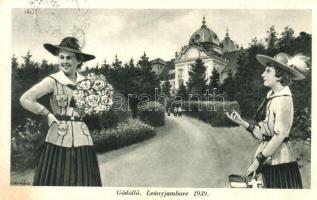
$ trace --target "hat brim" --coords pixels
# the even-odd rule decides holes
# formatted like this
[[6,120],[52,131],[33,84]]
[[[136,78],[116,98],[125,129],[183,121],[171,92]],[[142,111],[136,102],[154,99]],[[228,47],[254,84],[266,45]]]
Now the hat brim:
[[60,49],[61,49],[78,54],[82,55],[81,56],[81,60],[79,61],[85,62],[93,59],[96,57],[93,55],[87,54],[82,52],[79,50],[74,49],[66,47],[65,47],[58,45],[54,45],[46,43],[45,45],[44,43],[44,48],[48,51],[55,56],[58,56],[58,53]]
[[263,66],[267,66],[268,63],[272,62],[276,64],[276,66],[280,67],[282,69],[287,71],[292,75],[292,79],[295,80],[301,80],[305,79],[305,75],[293,68],[271,57],[264,55],[262,55],[258,54],[257,56],[256,54],[256,58]]

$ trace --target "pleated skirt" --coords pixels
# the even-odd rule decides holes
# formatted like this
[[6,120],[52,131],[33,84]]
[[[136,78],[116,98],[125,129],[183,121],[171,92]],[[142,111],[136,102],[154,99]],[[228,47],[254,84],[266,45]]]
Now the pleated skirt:
[[303,189],[301,177],[299,170],[299,167],[297,162],[289,162],[291,163],[286,163],[275,165],[264,165],[260,167],[260,171],[262,174],[263,181],[265,188],[274,188],[295,189]]
[[33,184],[35,186],[101,186],[101,181],[99,167],[96,153],[93,146],[70,147],[71,148],[54,145],[50,143],[45,143],[39,159],[38,165],[35,174]]

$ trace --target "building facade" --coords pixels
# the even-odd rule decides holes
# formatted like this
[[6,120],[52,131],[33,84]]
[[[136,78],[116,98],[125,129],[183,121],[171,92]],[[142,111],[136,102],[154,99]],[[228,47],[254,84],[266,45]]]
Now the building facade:
[[226,78],[225,69],[229,62],[225,54],[239,50],[238,46],[235,42],[230,39],[228,31],[224,40],[220,41],[216,33],[207,27],[206,22],[204,17],[200,28],[191,35],[188,45],[184,46],[179,53],[177,53],[174,63],[175,63],[175,78],[174,82],[175,88],[174,94],[182,84],[186,86],[189,79],[189,72],[192,66],[198,58],[202,59],[206,68],[206,78],[209,82],[209,78],[212,74],[212,71],[215,69],[219,72],[220,76],[220,83]]
[[234,74],[237,67],[237,62],[239,55],[243,53],[243,50],[239,49],[239,46],[229,36],[229,31],[227,30],[225,38],[221,42],[216,33],[207,27],[205,17],[203,19],[201,27],[192,34],[187,45],[183,46],[180,51],[175,53],[175,58],[170,61],[165,61],[159,58],[155,59],[151,62],[152,70],[154,72],[160,77],[161,85],[168,81],[170,82],[172,95],[176,93],[181,85],[186,86],[189,79],[189,72],[192,66],[199,57],[203,61],[206,68],[206,78],[208,83],[213,70],[215,69],[219,72],[220,78],[220,83],[222,83],[227,77],[230,72]]

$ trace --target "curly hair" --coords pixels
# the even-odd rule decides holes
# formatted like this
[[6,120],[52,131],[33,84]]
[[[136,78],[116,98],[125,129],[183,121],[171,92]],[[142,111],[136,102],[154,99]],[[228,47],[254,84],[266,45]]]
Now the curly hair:
[[292,80],[292,75],[288,72],[287,71],[282,69],[281,67],[277,65],[272,63],[273,62],[266,62],[267,66],[272,67],[275,69],[275,76],[278,78],[280,78],[280,83],[284,86],[291,86],[293,81]]

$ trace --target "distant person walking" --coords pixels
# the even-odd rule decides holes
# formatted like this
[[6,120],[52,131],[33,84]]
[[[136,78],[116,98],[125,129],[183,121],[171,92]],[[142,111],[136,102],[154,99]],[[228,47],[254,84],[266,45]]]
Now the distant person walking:
[[182,114],[182,108],[180,107],[178,107],[178,116],[181,116]]
[[167,109],[167,115],[170,116],[171,112],[171,108],[169,106]]
[[177,116],[179,114],[177,113],[178,111],[177,107],[174,107],[173,112],[174,116]]

